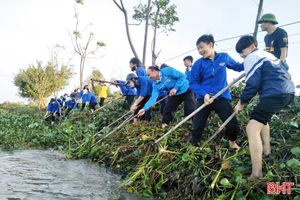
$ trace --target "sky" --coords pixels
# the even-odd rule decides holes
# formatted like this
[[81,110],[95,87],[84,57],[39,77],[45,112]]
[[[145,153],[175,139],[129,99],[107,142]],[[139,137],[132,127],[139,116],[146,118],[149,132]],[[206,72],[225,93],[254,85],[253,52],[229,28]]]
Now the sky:
[[[75,4],[73,0],[0,0],[0,104],[6,101],[27,103],[18,94],[18,89],[13,83],[14,77],[19,71],[40,60],[45,64],[50,60],[51,50],[57,44],[65,48],[59,50],[58,59],[59,63],[69,64],[75,73],[68,86],[58,94],[68,93],[79,85],[79,58],[74,53],[70,35],[75,27],[74,9],[79,13],[79,29],[85,39],[85,34],[93,32],[96,40],[105,42],[106,46],[98,50],[86,63],[84,75],[85,79],[93,69],[99,69],[107,80],[113,78],[124,79],[129,72],[129,60],[133,55],[129,46],[126,35],[123,15],[111,0],[86,0],[84,5]],[[195,42],[203,34],[213,34],[216,41],[253,32],[259,0],[171,0],[177,7],[179,20],[174,27],[177,31],[159,34],[157,40],[157,51],[161,52],[158,58],[157,63],[166,63],[181,71],[185,71],[182,59],[187,55],[192,55],[196,61],[200,57],[195,48]],[[274,13],[279,21],[278,26],[300,21],[300,0],[264,0],[263,13]],[[298,63],[300,48],[300,23],[282,27],[289,33],[289,49],[287,61],[289,65],[292,78],[296,85],[300,85],[300,67]],[[143,34],[144,26],[129,26],[134,45],[140,57],[142,57]],[[242,61],[234,48],[238,38],[230,40],[216,42],[216,50],[226,52],[238,61]],[[129,19],[133,24],[132,15],[133,6],[144,0],[124,0],[124,4],[128,11]],[[263,38],[266,32],[258,32],[259,48],[264,49]],[[147,48],[148,55],[145,66],[151,65],[150,48],[150,41]],[[228,76],[229,81],[238,76],[238,73],[229,71]],[[153,37],[151,28],[149,38]],[[190,53],[182,55],[185,51]]]

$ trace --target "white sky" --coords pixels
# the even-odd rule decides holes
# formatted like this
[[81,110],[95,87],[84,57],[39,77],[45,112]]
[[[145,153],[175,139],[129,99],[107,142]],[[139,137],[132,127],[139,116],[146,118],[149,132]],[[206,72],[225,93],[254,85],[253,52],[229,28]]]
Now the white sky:
[[[25,68],[39,60],[45,63],[50,59],[50,49],[57,44],[65,46],[66,50],[60,51],[60,62],[67,62],[71,58],[69,64],[73,65],[75,75],[66,89],[60,93],[69,92],[79,85],[79,67],[78,57],[73,57],[71,41],[69,34],[74,30],[75,21],[74,17],[74,0],[0,0],[0,103],[5,101],[24,102],[18,95],[18,91],[13,82],[14,75],[21,69]],[[180,20],[175,26],[176,32],[170,32],[167,37],[163,32],[158,36],[157,45],[157,50],[162,50],[157,63],[162,63],[168,59],[194,48],[197,38],[203,34],[212,33],[217,41],[229,37],[253,32],[255,19],[259,0],[171,0],[177,7],[178,16]],[[99,50],[95,58],[86,62],[85,76],[89,75],[93,68],[99,69],[109,81],[112,77],[125,79],[126,74],[130,72],[128,62],[132,55],[126,36],[123,15],[111,0],[85,0],[85,4],[76,6],[79,12],[80,30],[92,22],[93,26],[88,26],[87,31],[92,31],[98,40],[104,41],[107,46]],[[266,13],[270,12],[275,14],[280,25],[300,21],[300,0],[265,0],[263,12]],[[300,85],[300,67],[297,61],[300,50],[300,23],[283,28],[289,33],[289,54],[287,59],[294,82]],[[140,57],[142,57],[143,34],[144,26],[131,26],[132,38]],[[238,38],[224,42],[217,43],[217,51],[226,51],[234,58],[241,61],[234,48]],[[184,70],[182,61],[183,55],[166,63],[182,71]],[[132,7],[137,4],[140,0],[123,0],[128,10],[130,19],[132,15]],[[257,41],[262,42],[266,32],[260,32]],[[151,64],[149,44],[147,62],[146,66]],[[199,56],[195,49],[191,54],[196,60]],[[229,73],[229,80],[236,76],[236,73]],[[259,47],[263,48],[265,44],[260,42]]]

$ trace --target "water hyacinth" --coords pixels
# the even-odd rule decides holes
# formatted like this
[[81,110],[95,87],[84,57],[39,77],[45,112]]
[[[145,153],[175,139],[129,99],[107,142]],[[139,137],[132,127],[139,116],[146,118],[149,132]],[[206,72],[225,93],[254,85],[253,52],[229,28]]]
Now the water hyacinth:
[[[120,100],[113,106],[107,107],[93,115],[87,115],[87,113],[75,112],[68,118],[62,119],[51,126],[41,119],[41,113],[33,112],[28,107],[28,114],[19,108],[12,110],[2,105],[0,111],[0,148],[5,149],[42,148],[55,148],[64,151],[70,159],[88,158],[121,174],[124,180],[120,187],[126,191],[160,199],[299,199],[300,187],[299,183],[300,173],[300,131],[298,127],[300,123],[300,98],[296,97],[294,102],[289,109],[284,110],[274,116],[270,125],[271,129],[271,137],[272,153],[269,157],[263,158],[263,167],[264,179],[251,183],[247,179],[251,172],[251,162],[247,139],[244,133],[240,135],[237,141],[242,148],[238,151],[228,150],[228,141],[223,138],[222,132],[213,140],[202,148],[197,148],[189,144],[185,137],[190,131],[190,125],[186,124],[179,128],[168,137],[162,140],[158,145],[153,142],[168,130],[162,130],[160,121],[158,108],[154,108],[155,115],[152,123],[140,122],[137,126],[129,123],[119,130],[105,139],[100,140],[126,119],[122,120],[112,126],[107,126],[129,111],[122,110],[122,101]],[[267,182],[285,182],[295,182],[291,195],[267,195],[266,190]],[[204,140],[209,138],[218,128],[222,123],[216,115],[212,115],[203,134]],[[242,130],[244,130],[251,110],[258,100],[254,100],[238,117]],[[182,112],[178,110],[173,125],[182,118]],[[233,89],[233,96],[238,97],[241,87]]]

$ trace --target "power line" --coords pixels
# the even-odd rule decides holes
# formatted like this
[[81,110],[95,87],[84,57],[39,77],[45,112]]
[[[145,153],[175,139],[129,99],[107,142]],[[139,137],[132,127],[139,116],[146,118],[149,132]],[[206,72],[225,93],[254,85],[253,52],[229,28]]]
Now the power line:
[[[235,48],[229,48],[225,49],[221,49],[220,51],[225,52],[232,51],[230,50],[235,50]],[[295,36],[300,35],[300,33],[294,33],[296,34],[292,34],[288,36],[290,38]],[[288,44],[289,46],[295,44],[299,42],[300,41],[295,41],[293,42],[289,42]],[[260,44],[264,43],[264,41],[260,41],[260,42],[257,43]]]
[[[198,49],[194,48],[185,52],[170,58],[163,61],[160,63],[164,63],[166,62],[182,56],[192,52],[193,51]],[[253,33],[248,33],[246,34],[242,34],[230,37],[225,38],[218,40],[214,41],[217,42],[221,42],[234,39],[242,37],[242,36],[251,34]],[[278,26],[279,27],[284,27],[300,23],[300,19],[299,21],[297,21],[285,24]],[[260,32],[264,32],[262,31],[257,31]],[[296,33],[299,34],[300,34],[300,33]]]

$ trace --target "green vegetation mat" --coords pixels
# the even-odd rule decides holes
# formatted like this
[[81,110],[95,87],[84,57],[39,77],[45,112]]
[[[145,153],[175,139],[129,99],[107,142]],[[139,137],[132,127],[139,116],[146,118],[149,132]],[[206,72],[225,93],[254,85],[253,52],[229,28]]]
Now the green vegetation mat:
[[[115,127],[105,127],[128,111],[121,109],[121,100],[110,106],[92,115],[87,112],[74,111],[68,118],[64,118],[51,125],[43,120],[43,114],[34,108],[11,104],[1,104],[0,109],[0,146],[2,150],[8,150],[34,148],[54,148],[65,152],[68,158],[75,159],[88,158],[121,174],[125,180],[120,187],[129,192],[139,193],[145,196],[153,196],[159,199],[262,199],[300,199],[300,105],[300,98],[296,97],[294,103],[287,109],[274,116],[270,125],[271,129],[271,136],[272,154],[267,158],[263,158],[263,165],[264,179],[254,182],[248,182],[247,178],[251,172],[251,164],[247,140],[244,132],[249,114],[256,102],[255,99],[238,117],[243,133],[236,142],[242,147],[238,152],[228,149],[228,142],[223,138],[222,132],[207,146],[203,149],[195,148],[184,139],[189,132],[189,124],[185,124],[157,145],[153,142],[167,131],[160,128],[158,109],[154,109],[156,114],[153,122],[136,125],[128,124],[120,130],[94,145],[100,139]],[[270,195],[266,193],[267,182],[294,182],[291,195]],[[205,140],[216,131],[222,122],[213,113],[204,134]],[[237,97],[241,87],[234,89],[233,96]],[[178,122],[182,117],[182,112],[177,112],[176,117]]]

